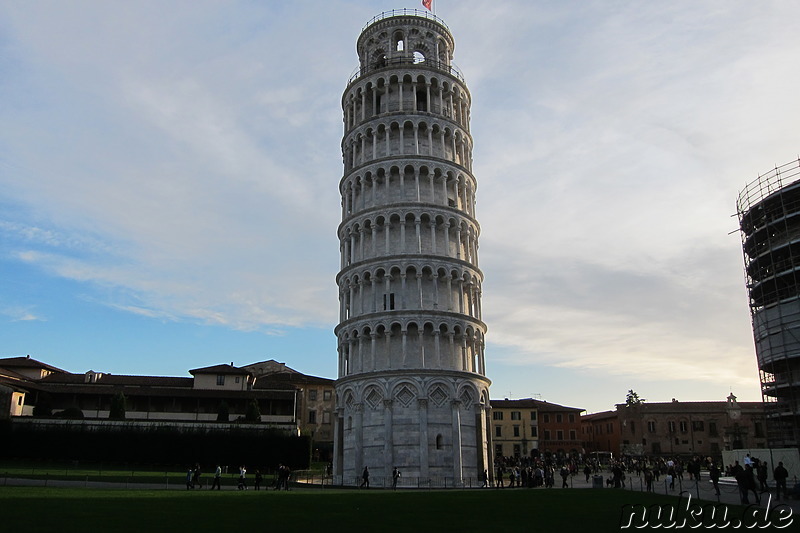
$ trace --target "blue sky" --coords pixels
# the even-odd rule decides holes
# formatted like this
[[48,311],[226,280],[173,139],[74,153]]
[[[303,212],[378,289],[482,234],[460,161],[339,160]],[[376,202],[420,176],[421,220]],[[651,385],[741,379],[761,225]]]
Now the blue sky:
[[[357,63],[354,44],[362,26],[381,11],[408,6],[374,1],[299,1],[291,2],[3,2],[0,15],[0,356],[29,355],[70,371],[173,375],[216,363],[242,364],[273,358],[309,374],[335,377],[338,249],[341,94]],[[482,227],[480,263],[485,275],[483,313],[488,326],[487,366],[494,398],[536,397],[593,411],[612,408],[631,387],[649,401],[723,400],[732,389],[742,401],[760,399],[735,216],[736,195],[756,175],[798,157],[798,40],[791,22],[800,16],[800,5],[791,2],[707,1],[694,2],[440,1],[434,7],[456,36],[455,60],[471,89],[474,171],[479,183],[477,214]]]

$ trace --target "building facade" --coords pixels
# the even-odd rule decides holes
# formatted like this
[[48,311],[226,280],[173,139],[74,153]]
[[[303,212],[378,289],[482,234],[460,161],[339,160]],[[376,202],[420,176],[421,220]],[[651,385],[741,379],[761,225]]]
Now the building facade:
[[445,22],[423,10],[382,12],[363,28],[356,45],[360,65],[350,79],[342,97],[344,132],[342,143],[344,174],[340,184],[342,220],[338,229],[341,263],[337,281],[340,303],[340,320],[335,330],[338,344],[337,415],[334,442],[334,471],[348,485],[356,482],[366,466],[377,476],[388,478],[396,465],[404,475],[459,485],[466,478],[476,478],[490,465],[488,419],[490,381],[485,377],[484,342],[486,327],[481,318],[482,273],[478,265],[479,226],[475,216],[476,179],[472,174],[472,139],[469,128],[471,97],[461,73],[451,64],[455,42]]
[[298,392],[297,403],[297,416],[298,424],[301,434],[308,435],[312,440],[312,458],[316,461],[331,461],[333,454],[333,427],[335,408],[334,380],[321,377],[306,375],[274,360],[269,360],[247,365],[242,368],[251,372],[258,381],[264,381],[288,384]]
[[539,436],[538,405],[536,401],[531,399],[515,400],[491,400],[491,429],[494,457],[512,457],[517,458],[534,456],[539,451]]
[[333,380],[304,374],[275,361],[266,361],[240,367],[224,364],[189,370],[190,377],[118,375],[90,370],[84,373],[72,373],[28,357],[0,358],[0,401],[6,405],[3,417],[54,417],[73,416],[85,419],[109,420],[113,398],[121,392],[126,400],[125,421],[144,424],[158,423],[215,424],[219,422],[234,422],[246,419],[249,403],[257,402],[259,415],[254,422],[291,434],[307,434],[324,455],[330,455],[332,448]]
[[800,447],[800,238],[800,158],[761,175],[740,193],[737,203],[737,211],[741,233],[749,304],[767,426],[767,438],[770,448]]
[[615,456],[690,457],[696,455],[715,458],[721,457],[721,451],[748,448],[764,448],[766,444],[766,427],[764,405],[760,402],[738,402],[732,393],[725,401],[685,402],[645,402],[634,405],[619,404],[615,410],[596,413],[582,417],[582,435],[587,455],[609,451]]

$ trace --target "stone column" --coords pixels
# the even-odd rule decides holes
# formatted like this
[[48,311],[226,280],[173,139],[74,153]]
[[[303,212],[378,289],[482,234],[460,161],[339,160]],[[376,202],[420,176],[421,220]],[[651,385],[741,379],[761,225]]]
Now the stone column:
[[353,406],[353,434],[354,476],[360,475],[363,469],[363,403],[358,403]]
[[390,398],[383,401],[384,407],[384,440],[384,475],[387,479],[391,474],[394,462],[393,451],[393,412],[392,410],[393,402]]
[[463,470],[462,459],[462,455],[460,409],[461,403],[459,399],[452,402],[452,431],[453,453],[453,465],[454,485],[459,487],[462,483],[462,474]]
[[343,408],[339,408],[335,410],[334,427],[334,440],[336,452],[334,459],[334,468],[333,472],[334,476],[343,476],[343,455],[344,450],[343,425]]
[[428,419],[428,400],[425,398],[418,399],[419,423],[419,449],[420,471],[420,477],[423,482],[429,478],[429,450]]

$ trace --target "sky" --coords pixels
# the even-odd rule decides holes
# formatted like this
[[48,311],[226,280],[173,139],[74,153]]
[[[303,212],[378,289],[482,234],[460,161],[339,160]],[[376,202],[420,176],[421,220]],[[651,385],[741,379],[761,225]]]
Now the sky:
[[[273,358],[307,374],[335,378],[339,253],[342,93],[358,62],[354,44],[364,24],[383,11],[423,6],[372,1],[9,1],[0,2],[0,358],[27,355],[72,372],[187,376],[190,369],[231,362],[238,366]],[[636,1],[438,0],[433,7],[455,36],[454,63],[464,75],[472,96],[471,121],[483,284],[483,317],[488,326],[486,362],[492,398],[537,398],[594,412],[613,409],[631,388],[647,401],[723,401],[731,391],[743,402],[760,399],[735,200],[744,186],[772,168],[799,158],[800,41],[796,31],[800,2],[763,0]]]

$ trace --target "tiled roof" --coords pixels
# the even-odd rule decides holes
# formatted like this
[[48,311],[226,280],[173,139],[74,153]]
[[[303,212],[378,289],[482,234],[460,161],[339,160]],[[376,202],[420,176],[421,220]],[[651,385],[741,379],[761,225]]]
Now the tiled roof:
[[307,375],[297,372],[284,372],[282,373],[272,373],[263,375],[258,377],[257,383],[267,382],[301,384],[330,386],[334,386],[335,380],[331,379]]
[[0,367],[13,368],[42,368],[54,372],[66,372],[63,370],[55,367],[32,358],[29,356],[24,357],[0,358]]
[[599,412],[581,416],[581,421],[585,421],[602,420],[612,418],[617,418],[618,414],[616,411],[612,411],[607,411]]
[[512,400],[505,399],[503,400],[492,400],[490,401],[492,408],[534,408],[544,412],[568,411],[581,412],[585,409],[564,406],[540,400],[529,398],[524,399]]
[[[630,409],[638,409],[642,412],[662,413],[679,412],[697,413],[706,412],[719,412],[725,410],[728,405],[727,401],[692,401],[686,402],[674,401],[672,402],[645,402],[636,407],[630,407]],[[737,406],[742,410],[763,409],[763,402],[737,402]],[[617,412],[623,412],[627,409],[626,404],[617,404]]]
[[86,378],[85,374],[68,374],[52,374],[40,380],[40,383],[47,384],[54,384],[74,385],[85,384],[89,386],[125,386],[183,388],[187,388],[192,389],[194,378],[188,377],[150,376],[126,375],[102,374],[95,383],[86,383]]
[[247,399],[251,398],[268,399],[286,399],[293,398],[294,390],[259,389],[245,390],[219,390],[184,388],[155,387],[141,386],[125,386],[94,383],[92,384],[49,384],[40,388],[51,394],[113,395],[121,392],[127,397],[158,397],[181,398],[208,398],[233,399],[242,398]]
[[252,375],[250,371],[230,365],[225,365],[221,364],[207,367],[189,370],[189,374],[211,374],[242,375]]

